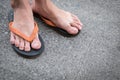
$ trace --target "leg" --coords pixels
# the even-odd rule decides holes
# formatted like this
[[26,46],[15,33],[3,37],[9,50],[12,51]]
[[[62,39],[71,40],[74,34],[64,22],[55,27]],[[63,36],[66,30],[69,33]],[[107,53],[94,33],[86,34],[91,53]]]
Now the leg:
[[[23,33],[28,36],[30,36],[30,35],[32,32],[34,28],[34,21],[31,6],[30,8],[29,1],[27,0],[11,0],[11,5],[14,11],[14,15],[13,26],[19,30]],[[38,35],[36,35],[36,37],[31,44],[30,42],[29,42],[25,40],[11,32],[10,40],[11,44],[15,44],[16,47],[19,47],[20,50],[30,51],[31,50],[30,45],[33,47],[31,48],[38,49],[41,47],[41,44],[38,38]]]
[[53,4],[51,0],[33,0],[32,8],[35,13],[37,13],[42,16],[47,18],[57,25],[59,27],[67,31],[68,33],[73,34],[77,34],[79,29],[80,31],[82,28],[82,24],[78,18],[78,17],[68,12],[61,9],[60,9]]

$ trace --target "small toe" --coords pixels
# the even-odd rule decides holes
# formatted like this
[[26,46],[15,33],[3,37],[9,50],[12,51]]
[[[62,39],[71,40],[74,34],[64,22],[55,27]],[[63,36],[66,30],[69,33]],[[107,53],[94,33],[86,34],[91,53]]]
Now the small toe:
[[15,44],[15,37],[13,33],[11,31],[10,36],[10,42],[11,44]]
[[25,44],[24,46],[25,43],[23,39],[20,39],[20,43],[19,48],[20,50],[24,50],[24,48]]
[[77,16],[72,14],[73,20],[82,26],[83,26],[82,22],[80,20]]
[[15,36],[15,46],[18,47],[19,47],[20,42],[20,38],[16,35]]
[[30,42],[26,41],[25,40],[25,45],[24,50],[28,52],[29,51],[31,50],[30,46]]
[[74,22],[70,24],[72,25],[70,26],[77,28],[78,30],[82,30],[80,29],[82,28],[80,24],[78,24],[75,22]]

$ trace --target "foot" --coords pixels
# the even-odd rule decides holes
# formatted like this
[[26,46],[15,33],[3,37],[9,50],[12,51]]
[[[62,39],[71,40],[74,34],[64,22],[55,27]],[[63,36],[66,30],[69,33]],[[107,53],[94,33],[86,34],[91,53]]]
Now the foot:
[[52,21],[56,26],[65,30],[70,34],[74,34],[73,35],[78,33],[78,31],[82,29],[82,24],[78,18],[78,17],[73,14],[70,13],[66,11],[60,9],[55,6],[50,0],[44,1],[41,0],[41,2],[35,2],[35,0],[33,0],[33,2],[31,6],[32,6],[33,12],[34,12],[40,15],[41,16],[42,16]]
[[[34,23],[33,16],[31,8],[29,9],[21,9],[19,8],[18,10],[18,8],[14,10],[14,16],[13,27],[17,28],[17,29],[23,33],[28,36],[30,36],[34,28]],[[21,50],[28,51],[30,51],[32,46],[33,49],[39,49],[41,46],[41,44],[38,37],[38,33],[35,38],[31,43],[18,36],[12,32],[10,34],[10,40],[11,44],[13,44]]]

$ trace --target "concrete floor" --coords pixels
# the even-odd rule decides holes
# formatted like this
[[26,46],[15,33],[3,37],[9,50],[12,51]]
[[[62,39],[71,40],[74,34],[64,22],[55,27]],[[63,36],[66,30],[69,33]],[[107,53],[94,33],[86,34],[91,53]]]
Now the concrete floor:
[[0,0],[0,80],[120,80],[120,0],[63,0],[53,0],[57,6],[58,6],[63,9],[71,12],[75,14],[80,18],[84,25],[83,29],[79,35],[73,38],[70,38],[64,37],[58,34],[54,31],[49,28],[43,23],[38,19],[37,18],[38,23],[39,21],[40,33],[44,40],[45,44],[45,50],[43,54],[39,57],[35,59],[26,59],[19,56],[13,51],[9,42],[8,18],[8,13],[11,8],[10,7],[9,0]]

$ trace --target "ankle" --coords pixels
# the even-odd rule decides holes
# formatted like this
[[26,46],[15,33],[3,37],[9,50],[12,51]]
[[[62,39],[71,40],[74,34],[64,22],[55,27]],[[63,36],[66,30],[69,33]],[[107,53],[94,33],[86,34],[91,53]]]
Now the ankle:
[[49,3],[51,1],[47,0],[35,0],[35,3],[42,4],[40,5],[45,5]]
[[27,8],[29,5],[29,1],[25,0],[11,0],[11,6],[13,9],[22,8]]
[[51,16],[56,14],[57,11],[58,13],[58,8],[54,6],[54,5],[51,1],[47,0],[37,0],[34,2],[33,11],[36,12],[37,12],[41,14],[41,15],[45,15],[43,16],[45,17],[49,15],[51,15]]

